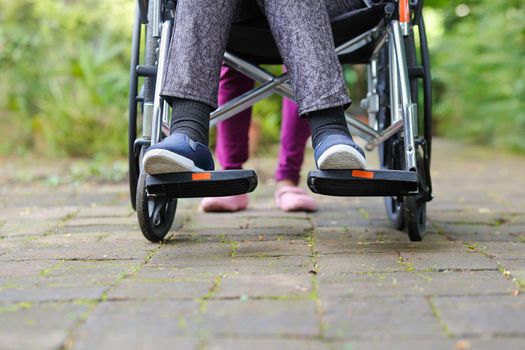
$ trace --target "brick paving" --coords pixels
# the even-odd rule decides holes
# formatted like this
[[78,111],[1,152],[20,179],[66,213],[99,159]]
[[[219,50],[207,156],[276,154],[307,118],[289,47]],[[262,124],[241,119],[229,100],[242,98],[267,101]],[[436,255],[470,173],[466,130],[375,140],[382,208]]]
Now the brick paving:
[[[173,230],[166,242],[152,245],[143,238],[127,199],[127,183],[73,183],[51,186],[44,176],[68,169],[53,163],[1,160],[0,194],[0,349],[343,349],[525,349],[525,159],[484,149],[437,141],[432,165],[436,198],[428,207],[428,234],[423,243],[410,243],[404,233],[393,230],[385,216],[382,199],[317,197],[321,210],[313,215],[280,213],[273,205],[271,176],[274,160],[260,158],[251,163],[262,179],[259,188],[252,194],[250,210],[235,215],[197,213],[198,200],[181,200]],[[20,173],[39,174],[34,181],[20,180]]]

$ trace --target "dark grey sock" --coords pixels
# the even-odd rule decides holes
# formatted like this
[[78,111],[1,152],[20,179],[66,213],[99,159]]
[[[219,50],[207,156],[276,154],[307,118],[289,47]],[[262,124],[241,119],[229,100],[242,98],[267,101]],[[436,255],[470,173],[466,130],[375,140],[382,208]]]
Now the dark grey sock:
[[215,109],[207,104],[191,100],[178,98],[173,98],[173,111],[171,129],[171,133],[177,132],[185,134],[190,137],[193,141],[199,142],[207,146],[209,145],[209,134],[210,114]]
[[307,116],[312,133],[312,144],[314,148],[327,136],[337,134],[350,136],[346,121],[343,107],[335,107],[327,109],[311,112]]

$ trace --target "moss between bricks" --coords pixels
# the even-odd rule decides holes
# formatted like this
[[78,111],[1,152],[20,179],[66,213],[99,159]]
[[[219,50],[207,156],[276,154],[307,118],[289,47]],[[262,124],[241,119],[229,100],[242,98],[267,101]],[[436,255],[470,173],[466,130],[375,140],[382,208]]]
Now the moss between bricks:
[[[496,261],[497,269],[502,275],[504,277],[511,280],[518,289],[515,293],[524,292],[525,290],[525,280],[512,276],[511,272],[502,264]],[[483,255],[493,260],[496,258],[487,252],[486,247],[480,248],[477,244],[469,242],[464,242],[465,247],[470,251],[478,253]]]
[[452,338],[454,337],[454,335],[450,330],[447,325],[443,320],[441,315],[438,309],[434,303],[431,297],[427,297],[427,301],[430,307],[432,315],[433,315],[438,322],[442,328],[443,331],[447,337]]

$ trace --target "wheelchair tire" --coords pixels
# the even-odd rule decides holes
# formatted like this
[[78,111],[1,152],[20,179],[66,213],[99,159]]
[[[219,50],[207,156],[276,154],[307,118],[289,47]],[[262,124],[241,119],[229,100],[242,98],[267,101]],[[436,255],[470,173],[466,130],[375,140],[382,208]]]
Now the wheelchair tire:
[[128,100],[128,157],[129,179],[129,187],[131,204],[133,209],[136,210],[136,193],[139,174],[139,168],[138,159],[134,149],[134,144],[137,137],[137,126],[138,104],[137,98],[138,94],[138,76],[136,68],[139,63],[140,53],[140,42],[142,25],[140,19],[140,10],[138,4],[137,7],[134,22],[132,36],[131,61],[130,64],[130,86]]
[[419,175],[419,194],[412,196],[408,196],[404,197],[404,214],[407,232],[410,240],[413,241],[422,241],[426,232],[426,207],[427,200],[424,194],[427,188],[426,177],[427,179],[426,168],[424,164],[424,152],[421,147],[418,147],[418,151],[416,153],[416,159]]
[[145,238],[152,242],[156,243],[162,241],[169,232],[173,223],[175,217],[177,206],[177,199],[161,198],[148,198],[146,191],[146,172],[141,172],[138,182],[137,195],[136,201],[137,205],[137,215],[140,228]]
[[[420,193],[414,196],[394,197],[385,197],[384,199],[387,215],[395,228],[399,230],[406,230],[411,241],[422,241],[426,230],[426,203],[429,199],[431,191],[429,168],[430,164],[431,126],[431,107],[430,72],[426,39],[420,37],[422,62],[425,74],[423,81],[423,114],[424,146],[418,146],[417,158]],[[380,95],[380,107],[379,118],[380,128],[384,129],[390,125],[389,85],[388,60],[388,52],[386,47],[379,58],[379,62],[378,91]],[[385,169],[404,170],[404,158],[403,140],[400,135],[396,135],[379,146],[379,151],[381,167]],[[410,66],[417,66],[417,51],[413,32],[405,40],[407,63]],[[419,84],[417,78],[410,78],[412,100],[419,104]],[[420,36],[425,34],[423,20],[421,16],[419,23]]]

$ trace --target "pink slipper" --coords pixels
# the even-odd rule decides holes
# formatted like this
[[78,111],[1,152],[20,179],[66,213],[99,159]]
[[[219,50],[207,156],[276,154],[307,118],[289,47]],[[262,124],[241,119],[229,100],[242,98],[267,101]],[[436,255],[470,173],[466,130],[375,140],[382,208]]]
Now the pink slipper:
[[222,197],[210,197],[204,198],[201,202],[200,206],[200,210],[207,212],[234,212],[241,211],[246,209],[248,205],[248,194],[241,194],[241,195]]
[[293,186],[285,186],[275,191],[275,201],[277,206],[283,211],[287,212],[302,211],[309,212],[313,212],[317,211],[317,205],[313,198],[304,190],[301,188]]

